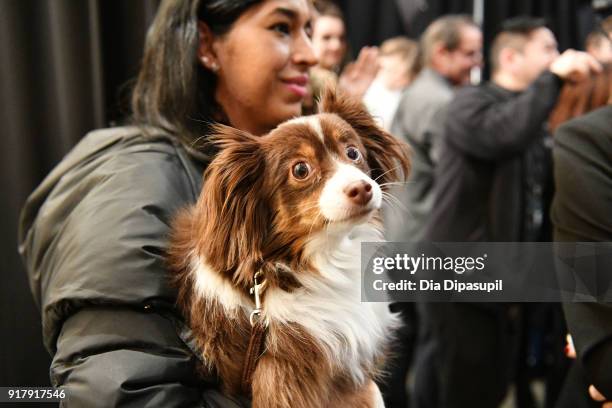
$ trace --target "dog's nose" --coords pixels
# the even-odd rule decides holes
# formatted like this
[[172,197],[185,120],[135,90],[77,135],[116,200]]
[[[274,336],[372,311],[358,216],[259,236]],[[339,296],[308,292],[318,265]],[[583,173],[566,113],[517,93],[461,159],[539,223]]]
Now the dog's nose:
[[367,204],[371,199],[373,195],[372,190],[372,185],[364,180],[360,180],[351,183],[347,185],[344,189],[344,193],[348,196],[352,203],[362,206]]

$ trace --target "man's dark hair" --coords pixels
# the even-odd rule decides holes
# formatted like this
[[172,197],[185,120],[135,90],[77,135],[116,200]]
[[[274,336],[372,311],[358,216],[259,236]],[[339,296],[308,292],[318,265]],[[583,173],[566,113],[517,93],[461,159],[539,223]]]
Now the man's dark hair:
[[540,28],[547,27],[547,23],[546,19],[542,18],[538,18],[525,16],[520,16],[518,17],[511,18],[502,22],[500,33],[503,32],[526,35],[531,35],[532,32]]
[[599,22],[597,22],[596,27],[587,37],[585,41],[585,48],[587,51],[591,48],[596,48],[601,46],[602,42],[607,41],[612,41],[612,16],[610,16],[605,19]]
[[501,26],[500,30],[493,40],[490,53],[491,72],[495,72],[499,67],[499,57],[502,49],[510,47],[522,52],[524,46],[529,40],[534,31],[543,28],[547,28],[547,21],[542,18],[538,18],[523,16],[519,16],[504,21]]
[[210,71],[204,68],[198,59],[198,51],[200,40],[198,25],[199,20],[206,23],[214,35],[223,35],[231,29],[233,23],[248,9],[263,0],[163,0],[160,5],[155,18],[147,33],[141,68],[132,95],[132,120],[138,125],[147,125],[162,128],[174,134],[189,143],[206,134],[210,124],[222,114],[214,98],[216,76]]
[[419,63],[420,67],[428,66],[431,62],[433,54],[434,45],[441,42],[445,49],[452,51],[456,50],[460,46],[461,40],[461,28],[468,26],[478,27],[471,17],[472,16],[460,14],[458,15],[447,15],[440,17],[432,22],[426,29],[420,38],[419,45]]

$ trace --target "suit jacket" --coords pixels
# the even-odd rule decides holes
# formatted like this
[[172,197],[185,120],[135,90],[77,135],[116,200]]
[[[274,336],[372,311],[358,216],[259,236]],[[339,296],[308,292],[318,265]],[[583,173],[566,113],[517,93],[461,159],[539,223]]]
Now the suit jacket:
[[439,156],[439,148],[443,135],[443,128],[445,108],[452,98],[453,94],[453,89],[449,81],[432,69],[425,68],[403,94],[391,126],[391,133],[409,144],[413,151],[411,174],[408,180],[408,188],[396,189],[394,193],[406,208],[405,213],[400,214],[402,221],[388,222],[387,238],[399,241],[418,241],[424,238],[425,224],[433,205],[433,196],[434,168]]
[[[612,106],[607,106],[570,121],[561,126],[556,133],[554,151],[556,192],[552,208],[552,216],[555,240],[568,242],[585,241],[597,241],[610,243],[612,239]],[[580,359],[584,366],[589,380],[607,399],[612,399],[612,305],[599,303],[566,303],[564,308],[568,325]],[[598,273],[612,274],[612,260],[609,255],[597,259]]]

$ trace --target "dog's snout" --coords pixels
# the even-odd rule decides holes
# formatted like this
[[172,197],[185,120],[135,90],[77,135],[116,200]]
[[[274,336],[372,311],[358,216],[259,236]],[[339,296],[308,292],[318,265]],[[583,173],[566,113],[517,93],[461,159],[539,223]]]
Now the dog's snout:
[[350,200],[354,204],[362,206],[367,204],[371,200],[373,195],[372,190],[372,185],[364,180],[359,180],[349,184],[344,188],[344,192]]

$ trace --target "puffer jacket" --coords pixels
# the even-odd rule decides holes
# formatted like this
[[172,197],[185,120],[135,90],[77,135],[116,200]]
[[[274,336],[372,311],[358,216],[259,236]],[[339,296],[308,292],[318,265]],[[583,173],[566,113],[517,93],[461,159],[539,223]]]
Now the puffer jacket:
[[168,284],[164,258],[171,218],[176,211],[197,199],[208,157],[183,145],[175,138],[158,130],[125,127],[95,131],[87,135],[49,175],[27,200],[20,219],[19,248],[27,267],[31,289],[42,316],[44,344],[53,357],[50,373],[52,385],[65,388],[67,396],[62,405],[70,407],[241,407],[249,404],[222,396],[215,388],[215,379],[205,382],[198,379],[195,370],[197,359],[192,351],[189,334],[175,308],[175,292]]

